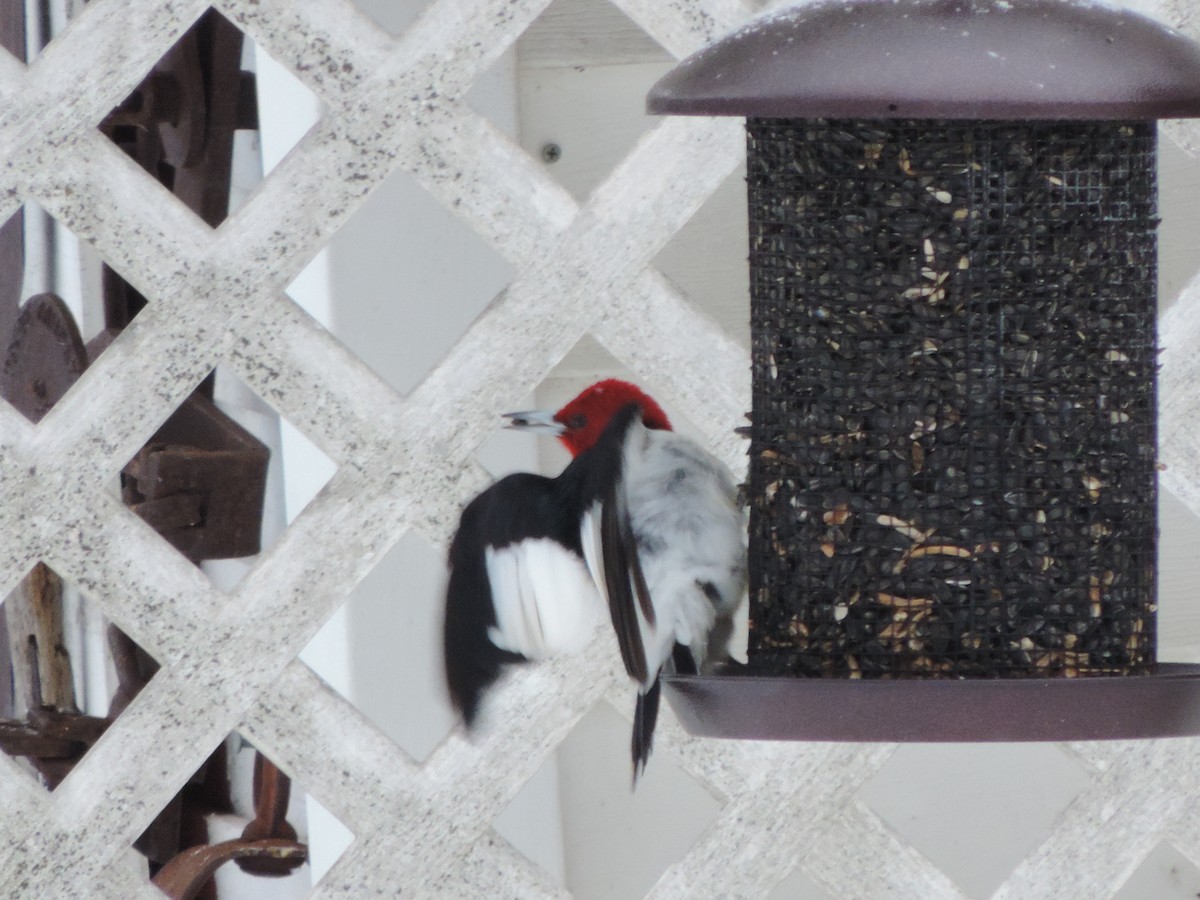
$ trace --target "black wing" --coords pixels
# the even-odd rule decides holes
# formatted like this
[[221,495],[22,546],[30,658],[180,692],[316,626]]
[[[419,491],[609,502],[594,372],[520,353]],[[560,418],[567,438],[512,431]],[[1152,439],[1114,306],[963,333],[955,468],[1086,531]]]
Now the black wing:
[[575,460],[586,472],[586,481],[582,487],[583,507],[581,545],[591,573],[607,603],[627,674],[647,687],[657,674],[649,671],[642,634],[642,622],[652,626],[655,622],[655,614],[639,558],[624,493],[623,466],[625,447],[631,428],[641,415],[640,406],[630,403],[612,418],[595,445]]
[[443,632],[445,677],[452,701],[469,727],[474,722],[483,692],[496,681],[505,665],[527,661],[523,655],[495,646],[488,632],[498,624],[486,562],[486,547],[501,548],[529,537],[550,537],[563,544],[565,550],[581,556],[578,541],[578,518],[563,504],[562,487],[557,480],[526,473],[510,475],[476,497],[464,510],[448,556],[449,570]]

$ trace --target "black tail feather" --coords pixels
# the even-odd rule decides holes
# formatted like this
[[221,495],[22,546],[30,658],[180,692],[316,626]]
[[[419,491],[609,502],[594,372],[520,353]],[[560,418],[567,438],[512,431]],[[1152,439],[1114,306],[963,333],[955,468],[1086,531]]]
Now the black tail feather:
[[673,649],[672,656],[673,674],[684,675],[694,675],[698,674],[698,670],[695,659],[690,649],[684,645],[676,643]]
[[[448,583],[443,631],[444,671],[447,685],[453,705],[461,714],[468,730],[475,723],[483,694],[500,676],[506,665],[526,661],[523,656],[497,647],[490,641],[489,630],[496,622],[483,550],[463,546],[457,536],[450,552],[451,569]],[[464,524],[460,529],[460,536],[469,521],[468,514],[475,504],[464,515]]]
[[659,675],[648,690],[639,693],[637,697],[632,735],[633,787],[644,770],[652,748],[653,735],[657,721],[661,691],[661,679]]
[[[653,736],[656,726],[661,695],[661,671],[651,687],[644,692],[639,692],[636,704],[632,737],[633,784],[635,788],[638,779],[644,770],[652,748]],[[687,646],[676,643],[667,667],[673,674],[694,675],[699,673],[693,654]]]
[[475,724],[483,696],[489,687],[498,680],[505,666],[527,662],[524,656],[499,649],[485,641],[469,645],[450,645],[448,641],[445,652],[445,671],[447,684],[453,705],[461,714],[466,727],[469,731]]

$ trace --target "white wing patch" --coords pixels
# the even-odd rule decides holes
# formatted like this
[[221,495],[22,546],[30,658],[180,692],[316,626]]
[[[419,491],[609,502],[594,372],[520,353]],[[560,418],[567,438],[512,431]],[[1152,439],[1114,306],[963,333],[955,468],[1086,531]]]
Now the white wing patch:
[[498,624],[489,629],[489,639],[499,648],[520,654],[530,659],[540,659],[559,653],[576,652],[586,645],[607,612],[583,562],[560,544],[548,538],[526,540],[501,548],[485,547],[485,561]]
[[601,502],[596,500],[582,518],[580,528],[581,543],[587,568],[600,592],[600,599],[606,607],[608,598],[603,575],[603,547],[600,532]]

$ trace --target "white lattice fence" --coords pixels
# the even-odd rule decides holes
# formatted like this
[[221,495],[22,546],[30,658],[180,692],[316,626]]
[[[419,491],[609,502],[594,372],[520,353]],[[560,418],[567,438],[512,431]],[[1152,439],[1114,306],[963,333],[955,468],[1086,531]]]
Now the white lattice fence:
[[[0,54],[0,218],[32,199],[101,252],[151,303],[37,428],[0,403],[0,590],[8,592],[39,558],[74,582],[162,664],[161,671],[56,792],[48,795],[9,759],[0,756],[0,880],[6,897],[159,896],[123,863],[131,843],[223,737],[237,728],[302,784],[354,832],[354,842],[316,889],[316,896],[559,896],[563,889],[496,836],[489,825],[586,711],[606,695],[624,709],[629,693],[610,640],[601,638],[583,656],[532,669],[501,693],[495,728],[476,744],[453,735],[419,767],[296,659],[298,652],[386,551],[411,528],[444,547],[462,502],[483,483],[470,458],[494,428],[494,414],[525,397],[587,332],[702,428],[732,464],[742,455],[732,430],[749,404],[745,354],[648,265],[657,252],[740,162],[741,122],[682,118],[660,122],[582,207],[463,99],[472,83],[548,5],[549,0],[436,0],[405,35],[391,39],[344,0],[225,0],[214,5],[321,96],[328,113],[237,214],[212,232],[135,166],[93,127],[207,7],[205,0],[96,0],[27,68]],[[760,897],[798,866],[837,897],[960,897],[954,882],[888,829],[854,794],[892,755],[893,746],[775,745],[692,741],[666,713],[659,746],[726,799],[724,812],[689,854],[666,872],[654,897]],[[102,488],[217,362],[225,362],[337,463],[337,474],[234,592],[222,593]],[[282,290],[384,177],[404,168],[512,263],[518,275],[435,370],[402,399],[285,297]],[[1110,894],[1164,836],[1200,865],[1199,742],[1073,747],[1093,778],[1051,835],[1000,888],[1003,897],[1098,897]],[[1163,378],[1164,445],[1172,487],[1200,510],[1200,464],[1195,449],[1198,285],[1163,326],[1171,352]],[[618,6],[673,53],[682,56],[747,18],[751,5],[728,0],[618,0]],[[1200,37],[1188,0],[1173,0],[1154,11]]]

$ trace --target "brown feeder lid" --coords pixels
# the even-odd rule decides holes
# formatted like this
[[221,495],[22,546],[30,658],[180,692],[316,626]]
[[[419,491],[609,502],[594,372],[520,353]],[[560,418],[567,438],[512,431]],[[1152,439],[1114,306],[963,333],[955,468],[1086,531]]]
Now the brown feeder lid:
[[646,102],[649,113],[773,117],[1143,120],[1200,116],[1200,46],[1177,31],[1132,12],[1085,0],[837,0],[804,5],[762,17],[682,61],[653,87]]

